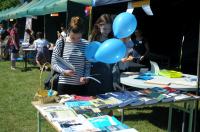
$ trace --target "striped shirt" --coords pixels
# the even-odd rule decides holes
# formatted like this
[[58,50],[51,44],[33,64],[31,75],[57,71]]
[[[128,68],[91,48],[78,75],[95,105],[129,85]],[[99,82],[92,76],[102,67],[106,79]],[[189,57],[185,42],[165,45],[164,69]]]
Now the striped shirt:
[[52,54],[52,62],[51,60],[52,65],[52,69],[62,74],[59,77],[59,81],[58,83],[73,85],[80,85],[80,78],[82,77],[89,76],[90,74],[90,63],[86,60],[85,55],[85,49],[88,44],[88,41],[83,39],[79,42],[78,43],[68,42],[65,41],[63,52],[63,56],[62,58],[66,61],[72,64],[75,68],[75,72],[73,76],[64,76],[64,71],[68,68],[63,68],[61,63],[58,60],[56,56],[61,56],[61,52],[63,44],[63,40],[62,39],[58,39],[55,47]]

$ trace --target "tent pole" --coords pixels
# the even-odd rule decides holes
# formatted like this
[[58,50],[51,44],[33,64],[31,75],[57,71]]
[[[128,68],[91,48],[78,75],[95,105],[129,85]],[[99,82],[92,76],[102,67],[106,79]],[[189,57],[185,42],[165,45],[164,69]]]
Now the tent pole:
[[43,18],[44,18],[44,22],[43,20],[44,24],[44,37],[46,40],[46,21],[45,14]]
[[89,24],[88,35],[88,39],[89,41],[89,37],[91,33],[92,27],[92,5],[90,10],[89,17]]
[[68,4],[69,4],[67,0],[66,4],[67,2],[67,7],[65,8],[67,8],[66,12],[66,16],[65,23],[66,24],[65,28],[69,27],[68,26],[68,14],[69,16],[68,11]]
[[[200,85],[200,21],[199,24],[199,33],[198,48],[198,54],[197,59],[198,57],[197,64],[197,80],[198,78],[197,84],[197,88],[196,95],[200,96],[199,95],[199,93],[200,87],[199,89]],[[198,105],[199,101],[196,101],[195,111],[194,116],[194,132],[198,131],[197,130],[197,124],[198,110]]]

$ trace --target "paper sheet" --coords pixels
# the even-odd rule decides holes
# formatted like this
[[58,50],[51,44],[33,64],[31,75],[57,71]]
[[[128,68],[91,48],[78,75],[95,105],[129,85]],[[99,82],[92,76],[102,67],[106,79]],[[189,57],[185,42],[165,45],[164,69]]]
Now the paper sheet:
[[58,56],[57,55],[57,59],[64,65],[74,71],[75,71],[75,68],[71,63],[66,61],[62,58]]

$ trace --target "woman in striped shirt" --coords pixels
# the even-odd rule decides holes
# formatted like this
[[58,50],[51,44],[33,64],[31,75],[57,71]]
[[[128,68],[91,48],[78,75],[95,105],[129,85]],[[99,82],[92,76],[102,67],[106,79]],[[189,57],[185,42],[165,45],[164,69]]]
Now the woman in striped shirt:
[[[86,92],[85,85],[88,81],[85,77],[90,75],[90,63],[86,60],[85,55],[85,49],[89,42],[84,39],[82,39],[83,27],[83,22],[81,18],[79,17],[72,17],[70,23],[68,31],[68,36],[62,39],[62,38],[58,39],[56,43],[56,46],[53,52],[52,57],[52,69],[60,73],[58,85],[58,95],[67,94],[85,95],[87,94]],[[62,65],[59,60],[58,57],[62,57],[67,62],[72,64],[75,68],[75,69],[67,67]],[[63,55],[61,52],[63,47]]]

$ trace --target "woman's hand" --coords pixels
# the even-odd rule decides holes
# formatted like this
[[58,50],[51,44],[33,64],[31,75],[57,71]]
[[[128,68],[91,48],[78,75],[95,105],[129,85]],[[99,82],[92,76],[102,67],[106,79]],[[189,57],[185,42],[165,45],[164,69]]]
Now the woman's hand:
[[122,62],[124,63],[127,62],[127,58],[122,58],[121,61]]
[[141,56],[140,59],[140,61],[144,60],[144,56]]
[[82,77],[80,78],[80,82],[83,86],[83,84],[87,84],[88,83],[88,79],[84,77]]
[[73,76],[74,75],[74,71],[72,70],[65,70],[64,73],[65,76]]

